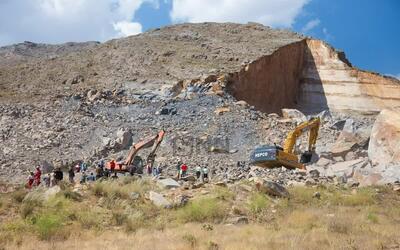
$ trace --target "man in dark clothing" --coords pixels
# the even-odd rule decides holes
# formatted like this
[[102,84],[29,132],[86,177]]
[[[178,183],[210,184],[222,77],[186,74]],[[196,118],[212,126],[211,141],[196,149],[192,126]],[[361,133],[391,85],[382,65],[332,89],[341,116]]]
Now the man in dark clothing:
[[71,168],[70,167],[68,174],[69,172],[69,179],[70,183],[74,184],[72,183],[74,183],[74,179],[75,175],[74,168],[72,165]]
[[63,173],[60,167],[59,167],[55,169],[54,172],[54,178],[56,182],[57,183],[63,180]]
[[104,171],[103,167],[99,166],[96,168],[96,179],[99,179],[104,176]]

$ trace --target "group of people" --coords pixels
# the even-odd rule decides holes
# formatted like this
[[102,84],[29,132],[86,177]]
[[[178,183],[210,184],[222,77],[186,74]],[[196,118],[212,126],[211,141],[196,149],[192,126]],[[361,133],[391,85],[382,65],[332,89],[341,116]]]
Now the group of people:
[[61,169],[62,168],[55,168],[52,173],[49,173],[42,178],[42,171],[40,166],[37,166],[35,172],[31,171],[30,171],[27,179],[26,188],[31,189],[38,186],[43,182],[44,186],[49,187],[56,185],[61,181],[63,180],[63,173]]
[[[206,181],[210,180],[209,179],[209,170],[207,166],[200,167],[202,166],[197,166],[195,169],[196,178],[199,180]],[[177,178],[180,179],[186,177],[188,173],[189,169],[187,165],[180,160],[179,160],[176,166],[177,174]]]
[[[84,162],[80,162],[75,165],[70,167],[68,171],[68,177],[71,184],[75,183],[75,179],[76,173],[81,173],[79,182],[82,184],[88,182],[93,182],[100,179],[107,179],[109,178],[114,179],[118,179],[117,171],[113,171],[105,167],[105,161],[101,159],[95,168],[95,174],[92,172],[88,173],[88,165]],[[56,185],[63,180],[64,176],[63,172],[60,167],[54,169],[52,173],[48,173],[42,179],[42,174],[41,167],[37,165],[35,173],[30,170],[26,186],[29,190],[33,187],[38,186],[43,182],[46,187],[50,187]],[[199,166],[195,168],[196,179],[204,181],[208,181],[209,177],[209,171],[207,166]],[[186,177],[188,173],[188,166],[180,160],[176,166],[177,172],[177,178],[180,179]],[[159,176],[162,171],[162,167],[160,163],[156,167],[151,164],[146,165],[147,175]],[[153,166],[148,168],[147,166]]]

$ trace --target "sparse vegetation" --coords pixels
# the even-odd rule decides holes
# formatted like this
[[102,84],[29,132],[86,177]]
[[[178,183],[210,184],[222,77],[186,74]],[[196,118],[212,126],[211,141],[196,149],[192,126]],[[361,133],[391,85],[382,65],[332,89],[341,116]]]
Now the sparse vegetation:
[[203,221],[212,222],[219,222],[223,220],[226,215],[226,206],[220,201],[215,198],[202,198],[189,203],[187,206],[186,206],[179,210],[177,214],[179,220],[183,222],[205,222]]
[[[54,248],[76,248],[75,241],[64,241],[70,238],[83,237],[90,242],[90,235],[102,235],[102,241],[118,234],[119,241],[140,239],[156,234],[161,238],[168,239],[166,244],[178,244],[176,248],[209,249],[261,249],[265,247],[276,249],[298,248],[317,249],[357,248],[364,249],[368,246],[383,248],[396,243],[399,237],[400,227],[397,219],[400,215],[400,198],[390,190],[382,188],[361,188],[356,191],[335,187],[296,187],[289,190],[291,195],[289,199],[272,198],[262,193],[249,191],[241,188],[211,187],[208,194],[195,196],[186,206],[169,209],[158,208],[144,198],[146,193],[154,187],[147,181],[126,178],[118,181],[96,183],[85,192],[75,192],[66,185],[56,196],[44,201],[40,196],[30,195],[29,199],[20,198],[18,202],[14,197],[23,195],[10,194],[1,196],[2,205],[8,208],[2,210],[6,219],[0,227],[0,244],[8,246],[24,246],[29,238],[44,248],[50,244]],[[247,216],[250,220],[250,225],[227,227],[223,224],[229,216]],[[138,245],[138,248],[168,248],[154,240],[154,245]],[[131,192],[140,193],[139,198],[132,198]],[[312,198],[315,192],[320,192],[320,198]],[[210,230],[202,228],[205,222]],[[113,245],[106,245],[110,248],[117,247]]]
[[17,202],[17,203],[21,203],[22,202],[24,198],[27,193],[27,191],[25,189],[21,188],[17,190],[12,193],[12,196],[13,200]]
[[249,200],[249,208],[252,213],[257,214],[265,210],[270,203],[269,199],[266,195],[257,192],[252,195],[251,196]]
[[55,236],[62,226],[62,219],[61,217],[54,214],[41,214],[35,221],[34,226],[37,231],[39,235],[39,238],[43,240],[48,240]]
[[194,235],[190,234],[186,234],[182,236],[182,239],[189,244],[190,247],[193,248],[197,245],[197,239]]

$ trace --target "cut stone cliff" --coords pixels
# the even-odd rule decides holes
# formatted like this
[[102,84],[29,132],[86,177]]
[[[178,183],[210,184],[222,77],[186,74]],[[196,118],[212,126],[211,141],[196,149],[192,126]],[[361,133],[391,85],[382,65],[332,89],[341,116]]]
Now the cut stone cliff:
[[316,112],[328,109],[341,112],[356,112],[364,114],[374,114],[379,112],[383,109],[400,109],[400,82],[396,79],[379,75],[375,73],[363,71],[353,67],[342,52],[338,52],[323,41],[310,39],[305,40],[287,45],[280,48],[272,54],[261,58],[247,65],[238,72],[231,74],[228,91],[238,99],[247,101],[248,103],[265,112],[273,112],[280,113],[281,108],[297,108],[306,113]]

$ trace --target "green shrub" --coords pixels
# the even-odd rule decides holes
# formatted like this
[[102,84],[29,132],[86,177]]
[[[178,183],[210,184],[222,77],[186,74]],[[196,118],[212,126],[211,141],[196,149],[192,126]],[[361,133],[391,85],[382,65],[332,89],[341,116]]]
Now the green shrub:
[[204,198],[196,200],[189,203],[188,205],[177,211],[178,220],[185,222],[202,222],[206,221],[213,222],[218,222],[223,220],[226,214],[226,207],[219,201],[215,198]]
[[34,226],[38,233],[41,240],[49,240],[54,236],[55,236],[62,226],[62,218],[54,214],[43,214],[37,218],[35,223]]
[[225,187],[216,187],[214,191],[215,195],[216,198],[222,200],[226,201],[233,200],[235,198],[235,194],[232,191]]
[[261,193],[255,193],[250,197],[249,204],[249,208],[251,212],[256,214],[261,212],[264,210],[269,206],[270,202],[270,201],[267,196]]
[[23,219],[24,219],[34,214],[34,211],[40,208],[41,204],[33,200],[31,200],[23,202],[20,208],[20,214]]

